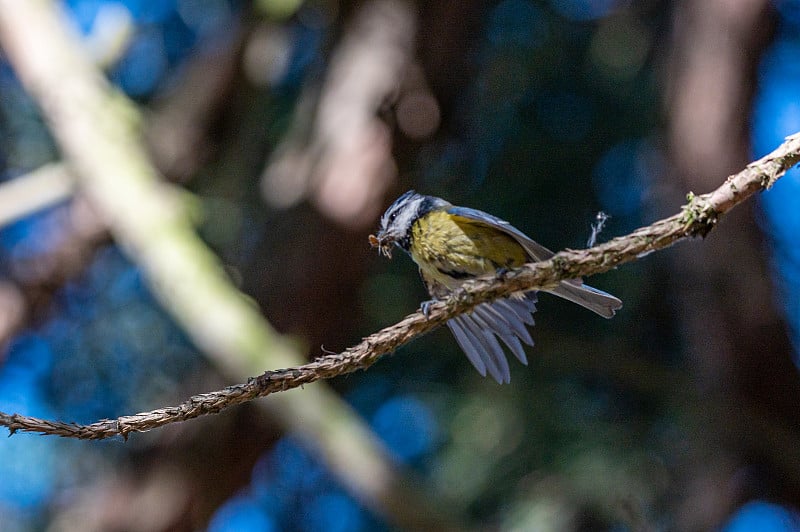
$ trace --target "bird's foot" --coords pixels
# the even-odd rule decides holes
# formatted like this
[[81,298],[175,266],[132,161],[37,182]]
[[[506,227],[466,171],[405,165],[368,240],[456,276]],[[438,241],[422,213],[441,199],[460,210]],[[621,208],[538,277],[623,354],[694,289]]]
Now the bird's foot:
[[439,300],[433,299],[429,300],[428,300],[421,303],[420,308],[422,312],[426,319],[429,318],[431,305],[437,302]]

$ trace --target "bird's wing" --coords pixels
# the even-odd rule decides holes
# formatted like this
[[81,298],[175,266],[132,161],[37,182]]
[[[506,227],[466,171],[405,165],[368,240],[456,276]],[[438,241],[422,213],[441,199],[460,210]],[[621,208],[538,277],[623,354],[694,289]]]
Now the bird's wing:
[[[580,305],[606,318],[614,317],[615,311],[622,307],[622,302],[612,295],[584,284],[581,278],[562,281],[560,285],[548,292]],[[472,223],[484,224],[497,229],[507,234],[513,238],[526,250],[533,260],[538,261],[549,260],[555,253],[537,243],[509,223],[492,215],[479,210],[463,207],[451,207],[447,212],[457,218],[462,218]]]
[[523,298],[511,298],[478,305],[471,313],[460,315],[448,321],[447,325],[453,333],[458,343],[476,369],[483,377],[488,372],[499,384],[510,383],[510,371],[506,356],[497,338],[504,342],[519,361],[527,366],[527,359],[521,343],[533,345],[533,341],[525,326],[532,325],[536,299],[535,293],[529,293]]
[[479,210],[465,207],[452,207],[446,211],[453,216],[463,218],[472,223],[483,224],[497,229],[507,234],[516,240],[528,253],[534,261],[540,261],[547,260],[552,257],[554,253],[531,239],[521,231],[513,226],[509,223],[497,217]]

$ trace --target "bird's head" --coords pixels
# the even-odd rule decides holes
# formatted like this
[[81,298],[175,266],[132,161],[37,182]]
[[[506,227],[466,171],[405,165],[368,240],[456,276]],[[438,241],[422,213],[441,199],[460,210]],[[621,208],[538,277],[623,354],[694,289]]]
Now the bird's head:
[[369,240],[372,247],[378,248],[379,252],[391,259],[392,246],[396,245],[407,252],[411,244],[412,226],[418,219],[434,209],[449,206],[447,202],[435,197],[418,194],[413,190],[409,190],[394,201],[381,217],[379,230],[376,235],[370,235]]

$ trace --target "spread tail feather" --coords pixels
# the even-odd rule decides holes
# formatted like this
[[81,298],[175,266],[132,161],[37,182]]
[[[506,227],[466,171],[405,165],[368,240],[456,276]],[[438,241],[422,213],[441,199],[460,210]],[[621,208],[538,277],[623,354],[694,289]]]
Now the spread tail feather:
[[[522,297],[512,297],[478,305],[471,313],[463,314],[450,320],[446,323],[470,361],[482,376],[488,374],[501,384],[510,382],[510,370],[505,353],[497,339],[501,340],[522,363],[528,365],[522,344],[533,345],[533,340],[525,327],[534,323],[532,315],[535,311],[536,292],[528,292]],[[580,305],[606,318],[611,318],[623,304],[619,299],[605,292],[583,284],[578,280],[563,281],[557,288],[547,291]]]
[[460,315],[446,322],[458,343],[471,362],[482,376],[489,374],[500,384],[510,382],[510,370],[505,353],[497,339],[502,340],[519,361],[527,366],[527,360],[521,343],[533,345],[533,341],[525,326],[533,324],[532,314],[535,310],[536,294],[532,292],[521,298],[505,299],[479,305],[470,313]]

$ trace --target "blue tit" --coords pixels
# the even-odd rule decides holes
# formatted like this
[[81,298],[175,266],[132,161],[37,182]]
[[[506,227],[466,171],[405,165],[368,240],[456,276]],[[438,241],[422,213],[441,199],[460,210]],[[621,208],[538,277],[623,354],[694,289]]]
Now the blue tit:
[[[505,221],[479,210],[455,206],[440,198],[418,194],[412,190],[399,197],[382,216],[378,235],[369,237],[371,244],[390,259],[393,244],[407,252],[418,266],[424,284],[434,300],[445,298],[469,279],[521,266],[525,263],[547,260],[555,254]],[[502,341],[521,363],[528,365],[522,344],[534,345],[526,326],[535,324],[532,315],[535,311],[536,291],[515,293],[510,297],[478,305],[470,312],[451,319],[446,323],[470,361],[483,377],[488,372],[499,384],[511,382],[509,365],[498,339]],[[606,318],[611,318],[623,304],[619,299],[607,293],[583,284],[581,279],[565,280],[548,292],[578,304]]]

